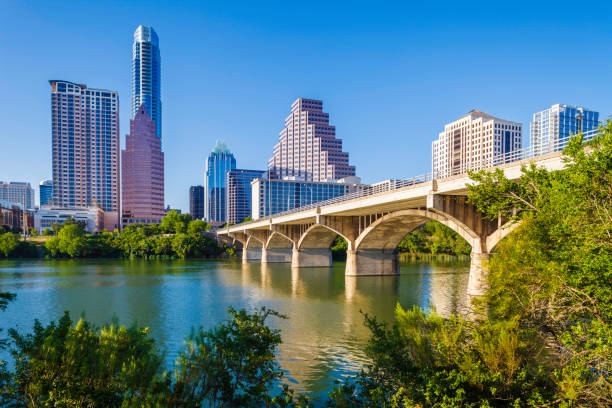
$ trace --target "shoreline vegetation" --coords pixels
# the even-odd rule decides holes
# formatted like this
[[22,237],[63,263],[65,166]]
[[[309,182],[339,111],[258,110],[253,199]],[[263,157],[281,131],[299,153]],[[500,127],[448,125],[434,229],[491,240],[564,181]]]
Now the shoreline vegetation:
[[[0,405],[12,407],[309,407],[318,406],[344,408],[370,407],[391,408],[612,407],[612,121],[601,128],[601,136],[584,145],[580,136],[575,137],[564,151],[567,158],[565,170],[551,172],[532,166],[523,168],[521,178],[508,181],[501,170],[469,173],[475,184],[469,187],[469,201],[491,220],[501,216],[521,224],[501,242],[490,262],[489,292],[473,302],[475,311],[469,318],[457,314],[444,319],[433,311],[397,306],[394,323],[386,324],[364,314],[364,323],[372,335],[364,349],[369,361],[360,374],[347,378],[330,389],[326,401],[314,401],[291,390],[289,386],[277,387],[283,374],[276,356],[282,333],[268,326],[268,318],[285,318],[266,307],[252,311],[228,309],[229,318],[210,330],[194,329],[178,356],[174,370],[167,372],[162,369],[160,349],[145,328],[110,325],[98,329],[81,319],[75,324],[67,314],[57,322],[44,326],[36,321],[32,333],[22,334],[9,327],[9,336],[0,347],[11,347],[12,365],[0,363]],[[9,307],[14,295],[0,292],[0,310]]]

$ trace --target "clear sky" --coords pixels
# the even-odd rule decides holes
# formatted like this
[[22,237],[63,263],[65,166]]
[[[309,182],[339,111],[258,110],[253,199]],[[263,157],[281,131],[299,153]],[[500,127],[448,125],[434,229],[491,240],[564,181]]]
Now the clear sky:
[[38,182],[51,177],[50,79],[62,79],[120,92],[122,145],[128,131],[131,90],[131,53],[134,29],[140,24],[153,26],[159,36],[162,61],[163,149],[165,153],[166,203],[188,211],[188,186],[203,183],[204,161],[218,139],[224,139],[236,157],[239,168],[264,169],[293,100],[300,97],[323,99],[325,108],[363,182],[375,182],[390,178],[405,178],[431,171],[431,144],[445,124],[476,108],[499,117],[523,123],[526,143],[531,115],[558,102],[597,109],[604,120],[612,111],[612,5],[594,2],[504,2],[502,7],[492,2],[410,2],[313,1],[295,2],[217,1],[213,2],[187,1],[50,1],[0,0],[0,180]]

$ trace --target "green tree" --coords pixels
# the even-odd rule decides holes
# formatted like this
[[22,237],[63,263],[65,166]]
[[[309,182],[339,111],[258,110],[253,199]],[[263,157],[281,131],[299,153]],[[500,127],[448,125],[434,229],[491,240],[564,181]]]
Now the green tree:
[[18,240],[14,233],[9,232],[0,235],[0,252],[6,257],[8,257],[18,245]]
[[97,330],[82,319],[74,326],[67,312],[57,324],[52,322],[46,327],[36,320],[33,333],[23,336],[11,328],[10,333],[14,346],[13,352],[15,367],[4,395],[17,406],[32,407],[52,406],[67,407],[119,407],[125,401],[141,400],[165,383],[161,371],[162,357],[146,329],[120,327],[109,325]]
[[53,231],[51,229],[47,228],[46,227],[43,231],[43,235],[45,236],[49,236],[53,235]]
[[285,317],[269,309],[263,308],[250,314],[243,310],[237,311],[231,308],[227,311],[231,316],[231,320],[225,322],[208,331],[199,330],[191,335],[184,350],[179,354],[175,376],[175,396],[182,406],[233,407],[246,407],[265,406],[272,402],[271,394],[276,382],[283,376],[275,356],[276,349],[281,342],[280,332],[267,326],[266,321],[270,316]]
[[189,222],[187,230],[188,233],[194,235],[192,234],[202,233],[210,229],[211,225],[202,220],[193,220]]
[[29,235],[33,237],[35,237],[39,235],[37,230],[35,228],[31,228],[29,231]]

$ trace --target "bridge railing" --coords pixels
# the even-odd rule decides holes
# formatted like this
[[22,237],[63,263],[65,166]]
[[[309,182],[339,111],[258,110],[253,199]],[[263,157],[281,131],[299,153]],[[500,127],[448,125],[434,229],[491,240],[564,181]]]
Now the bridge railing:
[[[476,171],[514,162],[542,156],[551,153],[559,151],[566,147],[572,136],[568,136],[550,141],[545,144],[537,145],[515,150],[503,155],[493,156],[489,159],[473,162],[447,170],[434,173],[432,172],[413,177],[411,179],[393,180],[388,180],[371,185],[358,186],[356,191],[350,193],[345,195],[299,207],[243,223],[244,224],[266,220],[272,218],[291,214],[346,201],[392,191],[446,177],[464,174],[470,171]],[[582,134],[584,142],[594,139],[599,133],[599,128]]]

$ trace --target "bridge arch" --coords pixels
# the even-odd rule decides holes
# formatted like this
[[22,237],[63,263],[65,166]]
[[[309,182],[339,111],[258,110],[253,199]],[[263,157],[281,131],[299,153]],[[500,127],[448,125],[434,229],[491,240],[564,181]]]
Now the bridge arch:
[[486,238],[486,247],[488,252],[492,252],[494,248],[498,245],[498,243],[506,237],[511,233],[518,227],[520,226],[521,222],[519,221],[508,221],[503,225],[496,230]]
[[244,246],[245,249],[254,248],[263,248],[265,243],[258,238],[253,235],[249,235]]
[[401,241],[407,234],[426,222],[430,220],[435,220],[448,227],[457,233],[462,237],[472,246],[473,251],[482,252],[481,241],[478,235],[463,223],[456,219],[448,215],[429,210],[408,209],[396,211],[383,216],[371,224],[361,232],[355,242],[355,250],[376,249],[380,249],[386,251],[393,251]]
[[269,237],[265,245],[266,248],[293,248],[295,242],[285,235],[277,231],[273,231]]
[[329,249],[331,245],[338,235],[342,236],[347,241],[349,249],[352,249],[352,240],[328,226],[321,224],[313,224],[302,234],[297,244],[297,249],[301,250],[305,248]]

